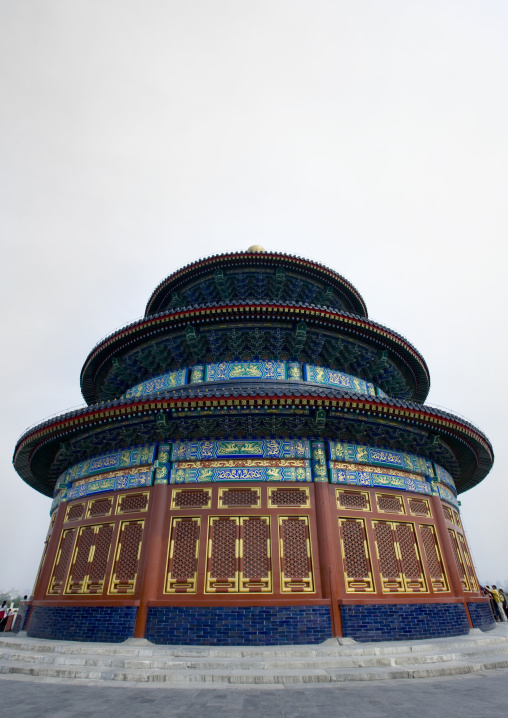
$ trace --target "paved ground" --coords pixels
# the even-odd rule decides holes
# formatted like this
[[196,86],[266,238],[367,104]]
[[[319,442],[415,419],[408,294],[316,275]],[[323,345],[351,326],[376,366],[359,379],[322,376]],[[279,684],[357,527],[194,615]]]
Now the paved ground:
[[435,718],[440,715],[464,718],[481,718],[495,711],[505,713],[508,706],[508,668],[485,673],[447,678],[409,680],[391,680],[357,684],[352,683],[333,686],[313,685],[308,687],[226,688],[173,689],[166,687],[140,687],[68,684],[68,682],[43,682],[26,679],[14,680],[7,678],[0,679],[0,716],[19,718],[125,718],[160,718],[407,718],[412,715],[416,718]]

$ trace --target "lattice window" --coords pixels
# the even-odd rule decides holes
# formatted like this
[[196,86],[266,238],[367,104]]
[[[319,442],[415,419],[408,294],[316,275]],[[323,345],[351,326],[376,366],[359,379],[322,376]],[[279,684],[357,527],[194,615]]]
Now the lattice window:
[[260,489],[221,489],[219,497],[219,506],[230,507],[256,507],[260,506]]
[[442,503],[443,512],[446,520],[450,522],[450,523],[454,523],[453,513],[450,507]]
[[460,528],[463,529],[461,519],[459,514],[457,511],[453,510],[453,515],[455,524]]
[[83,503],[79,503],[72,505],[68,506],[67,510],[67,514],[65,520],[65,522],[78,520],[82,518],[84,514],[85,504]]
[[166,592],[173,593],[188,593],[196,591],[200,526],[200,518],[178,518],[174,517],[171,524],[169,558],[166,582]]
[[376,494],[377,507],[380,512],[391,513],[404,513],[403,502],[401,497],[390,494]]
[[136,493],[119,496],[116,512],[118,514],[132,513],[146,511],[148,506],[149,496],[148,492],[143,492],[139,493]]
[[425,499],[413,498],[409,498],[409,505],[410,511],[412,515],[425,516],[431,516],[430,508],[428,503]]
[[93,518],[99,516],[110,515],[113,503],[113,498],[101,498],[90,502],[88,506],[87,514],[87,518]]
[[268,517],[240,517],[240,565],[239,588],[241,592],[267,592],[271,590],[270,521]]
[[448,591],[448,586],[446,576],[439,546],[434,526],[421,524],[420,530],[428,568],[431,584],[435,592],[441,592]]
[[400,554],[403,574],[406,591],[426,591],[426,586],[417,541],[413,525],[406,523],[397,523],[395,526],[395,532]]
[[116,552],[115,553],[115,562],[110,587],[110,593],[134,594],[135,590],[142,544],[142,540],[144,528],[144,520],[136,521],[123,521],[121,524]]
[[64,586],[73,550],[76,528],[64,530],[61,535],[59,547],[47,593],[50,594],[60,594]]
[[450,538],[458,572],[462,587],[466,591],[470,590],[469,584],[465,568],[464,563],[460,550],[459,546],[456,532],[452,529],[448,529],[448,531]]
[[339,518],[339,529],[341,542],[346,589],[349,592],[374,592],[374,586],[364,519],[344,518]]
[[286,488],[269,488],[269,507],[288,507],[292,506],[299,507],[306,507],[310,506],[309,492],[307,488],[300,489]]
[[308,517],[286,517],[279,517],[281,564],[281,591],[302,592],[312,592],[314,588],[313,581],[309,522]]
[[99,524],[80,528],[72,561],[65,593],[70,594],[91,594],[102,593],[106,576],[106,572],[114,530],[114,524]]
[[179,490],[173,489],[172,498],[172,509],[197,508],[206,508],[210,507],[211,501],[211,489],[185,489]]
[[471,556],[465,538],[462,534],[458,533],[457,535],[459,540],[462,551],[463,556],[465,560],[465,565],[467,573],[469,580],[470,587],[472,591],[479,591],[479,587],[474,568]]
[[339,509],[340,508],[365,511],[370,511],[370,499],[368,493],[359,491],[336,489],[336,496]]

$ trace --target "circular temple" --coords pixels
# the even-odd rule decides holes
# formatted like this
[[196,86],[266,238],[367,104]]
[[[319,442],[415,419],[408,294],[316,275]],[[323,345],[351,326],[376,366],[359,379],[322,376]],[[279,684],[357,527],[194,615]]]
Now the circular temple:
[[367,318],[366,306],[357,290],[336,272],[309,260],[267,251],[255,244],[245,252],[208,257],[177,271],[161,283],[148,302],[145,317],[107,337],[92,350],[83,367],[80,384],[88,406],[42,423],[23,434],[15,448],[14,465],[22,478],[41,493],[53,497],[50,526],[32,598],[20,609],[15,630],[28,629],[28,636],[58,639],[120,642],[134,635],[160,644],[245,645],[316,643],[341,634],[363,642],[466,634],[470,627],[490,628],[493,620],[488,602],[481,595],[461,521],[458,495],[483,479],[493,464],[491,443],[478,429],[460,418],[423,404],[431,382],[424,358],[405,338]]

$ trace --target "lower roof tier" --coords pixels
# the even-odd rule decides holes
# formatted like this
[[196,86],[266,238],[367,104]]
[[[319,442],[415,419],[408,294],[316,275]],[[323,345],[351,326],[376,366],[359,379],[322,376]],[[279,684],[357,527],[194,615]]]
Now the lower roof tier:
[[156,397],[118,400],[78,410],[45,422],[25,433],[15,447],[14,467],[26,482],[47,496],[52,496],[56,479],[70,467],[91,457],[126,446],[153,442],[210,439],[295,438],[340,441],[421,455],[441,466],[452,476],[459,493],[473,487],[485,477],[493,463],[493,451],[488,439],[476,428],[462,419],[428,406],[382,397],[366,396],[309,382],[261,380],[255,383],[244,381],[228,381],[192,385],[160,392]]

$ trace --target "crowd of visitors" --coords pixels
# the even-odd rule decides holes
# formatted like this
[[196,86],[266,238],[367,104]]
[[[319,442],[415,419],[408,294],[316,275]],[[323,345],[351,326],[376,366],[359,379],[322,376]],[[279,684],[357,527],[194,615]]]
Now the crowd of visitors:
[[508,597],[504,590],[495,585],[489,586],[480,586],[483,595],[489,597],[493,614],[496,622],[508,621]]

